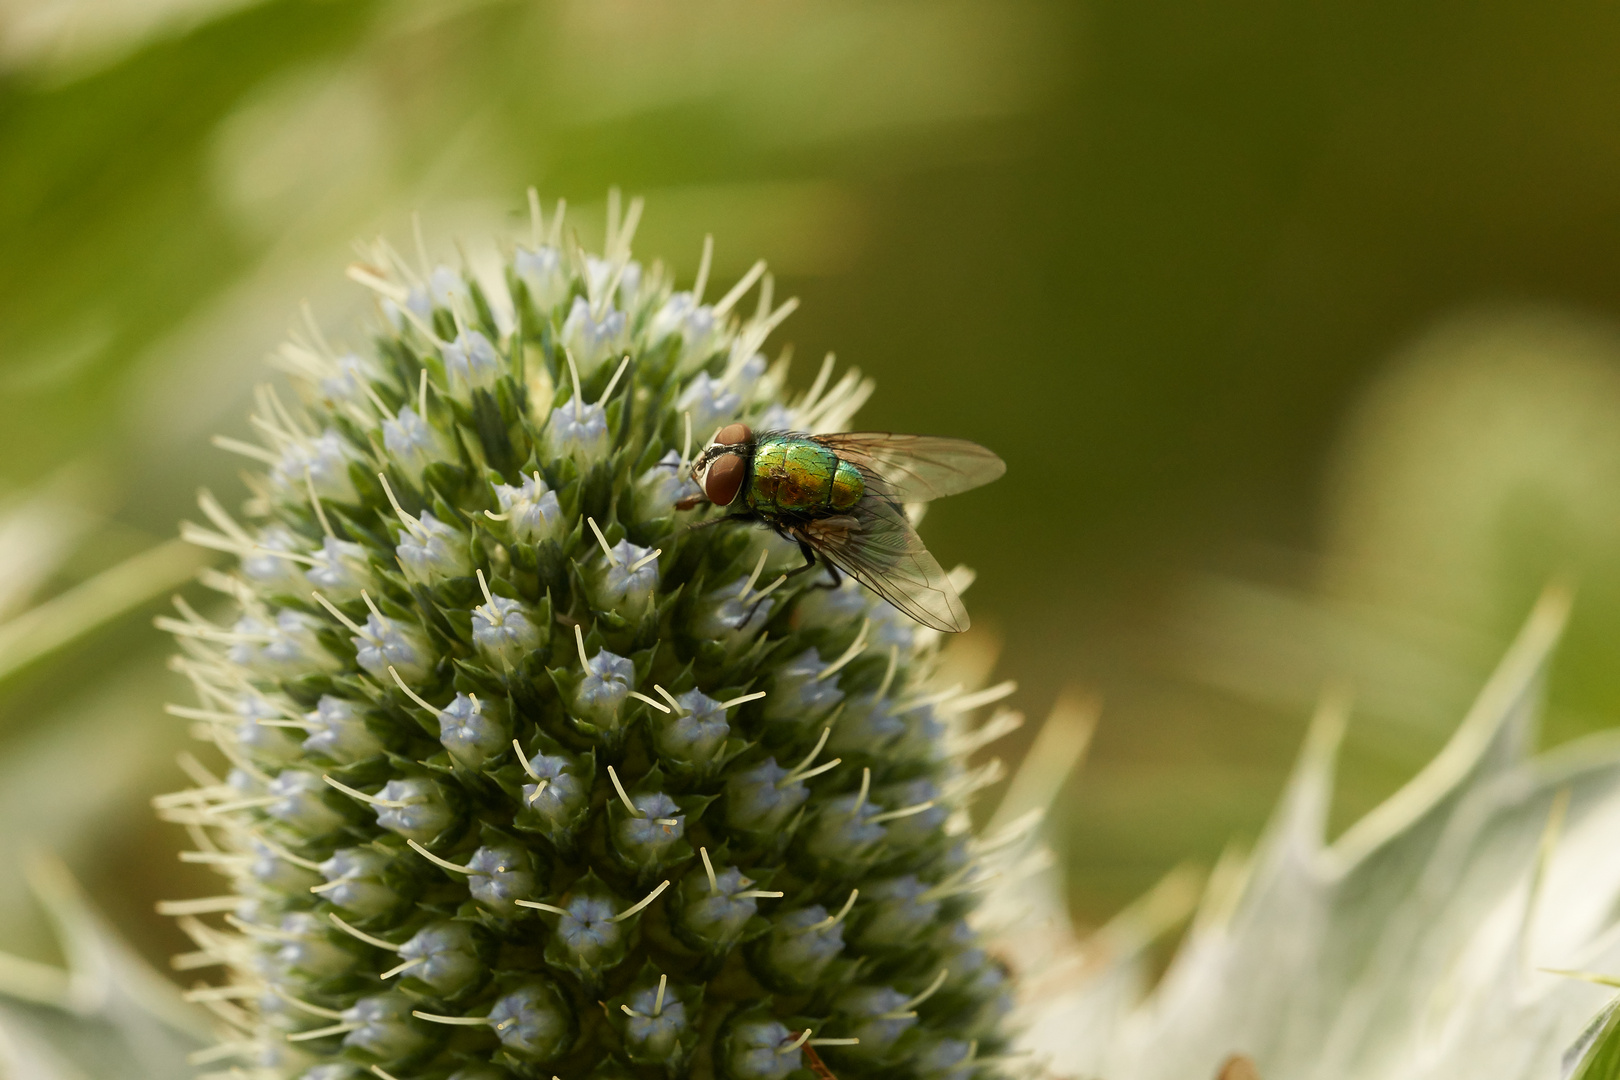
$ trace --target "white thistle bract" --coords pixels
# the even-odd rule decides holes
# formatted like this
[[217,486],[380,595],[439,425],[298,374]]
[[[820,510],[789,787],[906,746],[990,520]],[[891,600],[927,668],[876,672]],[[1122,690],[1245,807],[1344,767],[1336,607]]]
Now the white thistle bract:
[[172,708],[223,756],[217,769],[186,759],[195,787],[158,800],[231,887],[217,896],[168,904],[196,945],[181,968],[222,967],[226,977],[192,994],[219,1017],[221,1042],[195,1058],[221,1078],[722,1077],[735,1080],[805,1078],[822,1060],[842,1080],[882,1076],[961,1080],[998,1075],[1009,988],[968,922],[977,896],[1021,846],[973,841],[964,806],[995,772],[962,767],[968,718],[998,695],[966,695],[940,666],[939,639],[851,583],[830,593],[809,574],[786,580],[798,552],[757,529],[690,529],[699,512],[677,512],[696,442],[729,421],[815,432],[841,430],[872,389],[854,370],[835,380],[830,357],[805,395],[786,396],[786,360],[766,361],[765,340],[795,305],[774,303],[772,278],[758,264],[717,301],[707,300],[710,247],[689,290],[630,258],[638,201],[622,219],[614,197],[601,256],[583,254],[558,212],[513,253],[503,282],[481,282],[462,268],[408,264],[383,244],[349,275],[378,294],[381,311],[370,350],[333,350],[313,325],[279,354],[299,399],[263,388],[252,420],[259,441],[217,440],[262,466],[241,519],[206,494],[187,538],[238,555],[236,569],[203,577],[235,610],[217,621],[183,603],[170,628],[198,704]]

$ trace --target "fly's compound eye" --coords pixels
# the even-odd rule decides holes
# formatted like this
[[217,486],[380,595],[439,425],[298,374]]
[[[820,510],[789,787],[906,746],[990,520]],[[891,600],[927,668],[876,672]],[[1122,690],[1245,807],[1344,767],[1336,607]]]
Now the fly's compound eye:
[[[712,503],[721,506],[729,505],[737,496],[746,472],[744,460],[739,454],[725,453],[715,459],[708,469],[704,479],[705,494]],[[743,425],[732,425],[739,428]]]
[[714,444],[725,445],[735,445],[750,442],[752,438],[752,431],[747,425],[740,423],[734,423],[724,427],[718,431],[714,439]]

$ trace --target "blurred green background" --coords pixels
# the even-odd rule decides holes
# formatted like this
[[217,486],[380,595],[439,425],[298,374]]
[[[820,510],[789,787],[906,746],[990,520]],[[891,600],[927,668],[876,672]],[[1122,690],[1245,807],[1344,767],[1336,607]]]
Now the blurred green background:
[[[233,460],[206,447],[211,432],[240,433],[249,389],[306,297],[329,334],[352,339],[367,298],[341,277],[354,240],[383,232],[406,243],[415,209],[439,258],[521,224],[524,186],[569,199],[584,239],[594,244],[609,184],[649,201],[636,249],[690,273],[711,230],[721,280],[763,255],[803,306],[785,329],[803,358],[831,349],[880,380],[865,426],[968,435],[1007,457],[1006,480],[932,512],[927,538],[942,560],[979,568],[969,606],[1033,718],[1070,685],[1102,695],[1105,713],[1090,759],[1068,788],[1054,827],[1081,920],[1105,918],[1181,858],[1207,859],[1261,825],[1324,684],[1346,682],[1358,701],[1335,820],[1357,816],[1427,759],[1456,721],[1537,591],[1554,575],[1576,581],[1580,602],[1554,685],[1549,742],[1610,723],[1620,696],[1620,332],[1620,9],[1609,3],[1184,0],[540,3],[482,0],[0,0],[0,620],[43,601],[34,622],[0,627],[0,949],[49,955],[11,866],[32,845],[60,850],[123,929],[154,955],[173,943],[151,902],[200,890],[145,801],[181,782],[171,763],[184,732],[159,709],[174,692],[149,615],[189,566],[170,549],[129,571],[125,599],[50,605],[74,584],[172,535],[200,483],[234,494]],[[85,637],[39,658],[22,651],[51,620]]]

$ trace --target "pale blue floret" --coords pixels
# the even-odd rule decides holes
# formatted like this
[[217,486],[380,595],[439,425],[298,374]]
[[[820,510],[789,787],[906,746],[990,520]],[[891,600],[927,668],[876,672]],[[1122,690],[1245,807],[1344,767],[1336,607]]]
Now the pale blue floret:
[[458,529],[435,518],[431,512],[424,510],[419,519],[402,531],[396,554],[407,578],[417,583],[429,583],[446,578],[467,576],[471,571],[466,538]]
[[324,539],[322,548],[313,556],[317,563],[305,571],[305,578],[330,599],[343,602],[358,598],[360,593],[370,585],[370,567],[367,550],[361,545],[344,541],[329,536]]
[[428,284],[428,291],[434,307],[453,310],[457,299],[465,299],[470,295],[462,274],[450,266],[439,264],[434,267],[429,275]]
[[906,732],[905,718],[893,715],[888,709],[893,703],[887,699],[878,699],[872,694],[864,694],[850,701],[834,727],[828,750],[841,753],[854,752],[875,756],[881,753]]
[[529,862],[527,854],[521,848],[502,846],[486,846],[476,849],[466,865],[471,872],[468,878],[469,892],[474,898],[500,914],[509,915],[515,914],[520,910],[513,902],[518,899],[531,899],[536,888],[535,876],[527,867]]
[[555,827],[567,826],[584,803],[588,792],[585,785],[573,770],[573,763],[563,756],[539,754],[529,759],[528,773],[538,779],[523,786],[523,805]]
[[277,614],[272,623],[251,615],[245,615],[233,625],[233,632],[245,638],[231,646],[226,655],[232,662],[266,675],[298,674],[314,670],[330,670],[339,663],[320,646],[314,633],[319,621],[289,608]]
[[831,922],[829,913],[821,904],[786,913],[776,920],[768,945],[767,953],[769,964],[778,975],[800,984],[813,983],[829,963],[844,951],[843,922]]
[[750,579],[741,576],[731,583],[707,594],[700,608],[699,635],[717,639],[749,637],[761,630],[769,619],[776,602],[775,594],[765,597],[761,602],[756,589],[743,593]]
[[820,678],[826,667],[815,648],[804,651],[778,668],[770,695],[764,701],[764,714],[767,720],[809,724],[830,712],[845,697],[835,677]]
[[321,435],[289,445],[283,450],[280,461],[270,469],[271,483],[290,498],[299,501],[307,501],[308,484],[312,484],[318,496],[344,502],[356,501],[357,496],[349,472],[350,463],[358,459],[345,439],[335,430],[328,428]]
[[882,812],[882,808],[868,798],[863,801],[859,795],[853,794],[827,800],[822,804],[807,846],[811,854],[829,862],[847,866],[859,865],[885,839],[886,833],[881,823],[873,823],[869,819]]
[[235,726],[236,741],[245,753],[256,762],[269,765],[284,765],[298,758],[298,741],[287,728],[260,723],[261,720],[279,722],[285,719],[282,712],[258,694],[242,694],[235,701],[235,711],[241,719]]
[[555,939],[581,966],[594,967],[598,961],[610,956],[620,948],[623,942],[624,931],[621,924],[613,921],[616,912],[613,904],[604,897],[578,896],[565,906],[566,914],[558,919]]
[[941,903],[929,897],[931,886],[911,874],[898,878],[878,882],[862,889],[863,915],[854,942],[860,949],[903,949],[914,945],[933,928]]
[[627,1003],[631,1013],[626,1018],[625,1038],[631,1053],[645,1059],[662,1060],[676,1051],[679,1038],[688,1030],[685,1005],[668,992],[660,994],[658,987],[645,987],[632,993]]
[[[300,1080],[363,1080],[364,1074],[358,1066],[348,1063],[339,1062],[315,1065],[300,1075]],[[277,1003],[272,1007],[279,1011],[284,1012],[293,1008],[279,998],[272,998]]]
[[675,512],[675,503],[686,496],[699,494],[699,489],[682,467],[678,451],[671,450],[636,479],[634,496],[637,513],[644,518],[667,517]]
[[769,759],[732,777],[726,787],[726,817],[731,827],[748,832],[761,833],[780,829],[808,798],[809,792],[803,783],[796,780],[787,783],[790,771],[777,764],[774,758]]
[[401,902],[398,894],[383,881],[391,861],[388,856],[369,848],[345,848],[337,851],[319,866],[328,883],[337,883],[331,888],[322,890],[321,895],[328,901],[346,910],[365,917],[379,915],[395,908]]
[[455,340],[444,345],[441,352],[447,374],[453,386],[460,386],[469,389],[486,389],[494,385],[505,365],[489,339],[478,330],[467,330],[459,334]]
[[570,1028],[569,1019],[560,1006],[556,994],[543,985],[531,983],[498,998],[487,1014],[501,1042],[509,1051],[536,1060],[547,1060],[557,1057],[565,1050]]
[[784,1025],[775,1021],[760,1021],[740,1024],[732,1029],[728,1062],[730,1074],[738,1080],[781,1080],[802,1069],[802,1049],[796,1046],[789,1050],[783,1049],[793,1044],[794,1036]]
[[426,642],[417,631],[398,621],[371,614],[368,618],[364,635],[350,638],[357,650],[357,663],[376,678],[390,680],[388,669],[391,665],[406,680],[418,680],[431,669],[430,655]]
[[923,1052],[916,1060],[919,1074],[933,1080],[969,1080],[980,1071],[974,1057],[973,1043],[953,1038],[944,1038]]
[[611,446],[605,411],[601,404],[586,404],[570,401],[552,410],[543,435],[544,446],[548,455],[554,458],[571,458],[583,469],[605,458]]
[[603,649],[589,660],[575,692],[575,709],[588,719],[600,722],[616,720],[621,706],[628,696],[635,680],[634,665],[629,659]]
[[690,764],[702,764],[711,760],[723,746],[730,731],[726,710],[720,707],[720,703],[697,690],[691,690],[676,697],[679,708],[677,715],[667,717],[659,715],[653,719],[654,737],[659,753],[674,760]]
[[322,695],[315,710],[305,714],[310,733],[302,745],[307,752],[318,754],[340,764],[347,764],[373,756],[381,752],[384,746],[369,730],[361,713],[353,703],[331,695]]
[[250,847],[252,860],[248,865],[248,873],[256,885],[274,893],[298,895],[307,892],[310,886],[319,884],[322,879],[309,869],[294,864],[275,850],[258,841],[252,841]]
[[562,302],[569,293],[569,278],[561,253],[551,246],[542,246],[534,250],[518,247],[514,259],[514,269],[517,277],[523,282],[538,310],[544,315]]
[[594,578],[595,588],[593,598],[599,608],[617,611],[630,617],[639,617],[647,608],[659,583],[658,560],[647,558],[655,554],[655,549],[635,545],[626,540],[622,540],[611,548],[613,558],[598,568]]
[[441,743],[453,758],[469,768],[479,769],[509,746],[507,728],[499,719],[466,694],[458,693],[454,699],[439,712]]
[[627,322],[625,314],[611,306],[598,318],[592,314],[590,303],[583,297],[576,296],[561,330],[560,340],[572,356],[582,378],[588,376],[606,359],[617,351],[624,341]]
[[522,478],[520,486],[497,484],[494,489],[501,513],[505,515],[515,540],[522,542],[536,543],[553,537],[561,524],[562,514],[558,497],[536,473]]
[[653,316],[648,326],[648,337],[655,344],[674,334],[678,334],[684,342],[683,358],[707,356],[718,324],[711,306],[698,304],[691,292],[678,292],[673,294]]
[[329,789],[317,773],[288,768],[271,780],[265,793],[276,800],[265,807],[269,816],[307,835],[318,836],[331,832],[345,823],[344,816],[325,802],[324,795]]
[[733,866],[717,871],[715,879],[718,891],[711,890],[704,883],[701,899],[686,905],[681,916],[683,924],[691,933],[718,946],[734,941],[757,911],[757,901],[753,896],[739,898],[738,894],[752,889],[753,882]]
[[406,804],[401,806],[375,806],[377,825],[425,845],[449,827],[454,817],[437,784],[426,778],[390,780],[376,796],[388,802]]
[[295,561],[267,553],[276,551],[298,553],[304,550],[305,544],[288,529],[279,525],[274,525],[261,532],[256,542],[258,548],[265,549],[244,555],[240,563],[243,574],[255,583],[270,589],[285,589],[298,588],[298,568]]
[[795,422],[794,414],[785,407],[778,403],[772,403],[760,418],[755,426],[756,431],[772,431],[793,430],[799,427]]
[[615,827],[615,845],[620,853],[637,866],[657,865],[663,857],[684,835],[684,816],[672,798],[662,793],[634,795],[630,798],[640,817],[626,817]]
[[442,995],[453,995],[479,980],[484,970],[470,925],[458,922],[440,922],[425,927],[408,940],[398,951],[401,962],[415,962],[407,969],[409,976],[426,984]]
[[494,596],[491,602],[474,608],[471,624],[474,643],[485,654],[507,665],[515,664],[539,644],[540,634],[525,612],[520,602],[503,596]]
[[727,422],[736,416],[742,405],[742,397],[722,382],[712,379],[707,372],[699,372],[682,393],[677,404],[677,409],[689,412],[694,432],[706,432]]
[[376,380],[375,364],[353,353],[346,353],[337,357],[333,363],[333,372],[320,380],[319,387],[321,394],[327,401],[357,404],[365,402],[368,385]]
[[[612,284],[619,265],[618,261],[587,255],[585,261],[589,297],[600,298]],[[618,279],[618,299],[625,308],[633,307],[642,280],[643,272],[640,263],[633,259],[624,263]]]
[[437,430],[433,427],[410,406],[401,406],[395,417],[384,420],[382,426],[384,444],[392,460],[414,479],[419,478],[425,466],[449,456],[444,441]]
[[326,977],[345,973],[354,966],[356,956],[348,949],[340,946],[333,940],[331,924],[309,912],[292,912],[283,916],[279,927],[283,935],[276,953],[276,959],[283,968],[309,976]]
[[767,361],[763,354],[755,352],[737,368],[730,378],[729,383],[743,398],[750,398],[760,379],[764,377],[768,369]]
[[[886,824],[889,843],[916,847],[938,837],[950,814],[950,808],[933,782],[923,777],[884,789],[884,802],[899,808],[911,807],[934,803],[926,809],[893,819]],[[945,730],[941,727],[936,733],[927,737],[943,743]],[[916,710],[931,714],[932,710]],[[929,746],[919,746],[925,752]]]
[[384,1061],[391,1062],[415,1052],[426,1042],[426,1037],[415,1025],[411,1017],[413,1004],[401,995],[385,994],[360,999],[355,1005],[343,1012],[343,1021],[361,1025],[344,1037],[344,1046],[362,1050]]
[[862,1056],[878,1056],[888,1050],[916,1021],[915,1013],[905,1008],[910,1001],[905,995],[889,987],[851,989],[840,994],[837,1010],[853,1023],[849,1033],[860,1041],[852,1050]]

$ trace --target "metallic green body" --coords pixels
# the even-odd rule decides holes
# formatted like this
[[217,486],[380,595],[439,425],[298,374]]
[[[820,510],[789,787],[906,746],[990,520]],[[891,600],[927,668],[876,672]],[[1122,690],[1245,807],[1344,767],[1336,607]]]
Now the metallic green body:
[[809,439],[767,437],[756,443],[745,498],[749,508],[768,518],[774,516],[817,517],[850,511],[865,493],[865,481],[858,468],[842,459],[831,449]]

